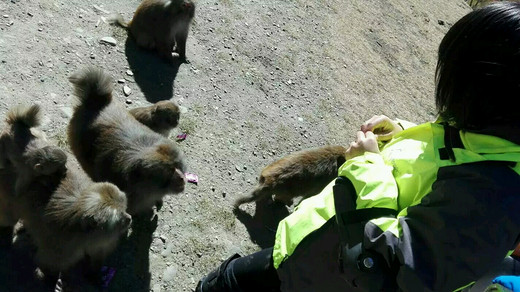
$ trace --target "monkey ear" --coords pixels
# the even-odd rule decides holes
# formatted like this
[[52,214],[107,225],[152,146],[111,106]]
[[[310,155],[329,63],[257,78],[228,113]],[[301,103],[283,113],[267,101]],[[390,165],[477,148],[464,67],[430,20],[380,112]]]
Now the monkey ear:
[[41,174],[43,171],[43,165],[42,167],[41,163],[38,163],[34,165],[34,171],[38,173],[39,174]]

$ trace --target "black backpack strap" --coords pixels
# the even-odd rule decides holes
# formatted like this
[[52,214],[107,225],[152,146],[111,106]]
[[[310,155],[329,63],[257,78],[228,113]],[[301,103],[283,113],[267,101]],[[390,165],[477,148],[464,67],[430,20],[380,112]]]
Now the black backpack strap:
[[449,159],[452,161],[456,161],[454,153],[453,148],[459,148],[464,149],[464,146],[460,137],[459,129],[453,127],[443,123],[444,129],[444,139],[445,147],[438,150],[441,160],[445,160]]

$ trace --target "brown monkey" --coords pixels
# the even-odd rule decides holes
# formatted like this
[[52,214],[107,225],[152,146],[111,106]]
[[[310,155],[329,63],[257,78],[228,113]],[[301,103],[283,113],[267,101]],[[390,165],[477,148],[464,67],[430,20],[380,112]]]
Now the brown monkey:
[[73,165],[64,151],[55,146],[45,145],[44,136],[37,136],[30,133],[40,133],[33,126],[39,123],[39,107],[17,107],[9,111],[7,120],[8,126],[3,132],[1,139],[4,166],[8,165],[15,175],[16,179],[15,195],[10,202],[13,213],[22,220],[25,228],[31,236],[37,248],[36,260],[41,270],[48,276],[56,277],[59,272],[65,272],[87,256],[92,268],[98,268],[108,253],[114,249],[121,233],[128,229],[131,219],[130,215],[126,212],[127,203],[125,194],[111,183],[94,183],[77,165]]
[[143,0],[135,12],[133,18],[129,23],[125,23],[121,15],[119,15],[110,21],[118,23],[121,26],[127,28],[138,45],[144,48],[152,50],[157,50],[161,57],[169,61],[173,61],[172,50],[179,54],[180,59],[186,62],[186,41],[188,36],[189,28],[195,12],[195,3],[191,0]]
[[[0,136],[0,142],[3,154],[0,164],[4,164],[7,172],[11,168],[16,169],[16,176],[15,193],[21,192],[20,185],[24,185],[28,181],[36,177],[48,176],[59,171],[63,172],[67,158],[66,154],[56,146],[51,146],[43,132],[37,128],[41,121],[41,111],[38,105],[20,105],[13,108],[8,111],[6,121],[7,125]],[[41,181],[47,181],[44,177]]]
[[166,137],[168,137],[170,130],[174,128],[178,125],[180,114],[179,108],[173,101],[159,101],[153,105],[149,106],[134,108],[129,110],[130,114],[134,116],[134,118],[154,131]]
[[112,79],[100,69],[91,67],[73,74],[69,79],[74,86],[78,101],[68,127],[68,140],[72,150],[83,168],[96,181],[109,181],[115,184],[128,195],[128,212],[133,215],[142,211],[150,210],[152,206],[161,201],[164,195],[183,192],[185,186],[184,163],[180,152],[173,142],[150,129],[136,120],[123,106],[112,99]]
[[77,166],[69,162],[65,173],[59,178],[55,176],[44,184],[41,180],[33,180],[23,187],[25,191],[17,195],[15,199],[16,212],[22,220],[25,228],[35,243],[37,251],[35,260],[46,281],[55,281],[60,272],[66,273],[77,264],[84,260],[88,261],[89,265],[87,271],[92,275],[96,274],[107,256],[115,249],[120,236],[127,231],[131,223],[131,216],[126,212],[127,204],[126,195],[111,183],[95,183]]
[[306,198],[317,194],[338,175],[338,168],[346,161],[345,156],[346,148],[339,146],[326,146],[322,147],[299,151],[288,155],[274,162],[263,169],[259,178],[259,184],[253,192],[248,196],[243,197],[236,200],[234,206],[236,208],[245,203],[262,200],[274,195],[274,200],[282,202],[288,206],[292,205],[294,198],[301,196]]

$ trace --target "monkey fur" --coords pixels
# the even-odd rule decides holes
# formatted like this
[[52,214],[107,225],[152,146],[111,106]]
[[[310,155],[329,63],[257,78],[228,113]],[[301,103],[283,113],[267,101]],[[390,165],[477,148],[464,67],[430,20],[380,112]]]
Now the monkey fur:
[[128,230],[132,217],[126,212],[127,204],[126,195],[111,183],[94,183],[78,166],[73,164],[64,151],[55,146],[47,145],[44,136],[30,134],[39,132],[33,127],[39,124],[39,106],[17,107],[9,111],[7,119],[8,126],[1,135],[1,141],[4,170],[9,170],[16,180],[15,188],[10,190],[11,197],[10,206],[13,213],[23,221],[23,225],[37,246],[36,263],[46,276],[56,277],[61,272],[65,272],[87,256],[92,269],[99,268],[107,255],[114,249],[121,234]]
[[[36,177],[45,177],[64,170],[67,158],[66,154],[56,146],[51,146],[43,132],[37,128],[41,122],[41,108],[37,105],[19,105],[8,110],[6,121],[7,125],[0,135],[0,140],[1,148],[3,153],[0,165],[4,165],[5,171],[16,169],[17,175],[16,174],[15,193],[21,192],[20,185]],[[43,178],[42,181],[47,180]]]
[[11,227],[15,225],[19,218],[13,206],[13,201],[16,193],[23,192],[20,186],[33,179],[38,179],[42,182],[46,182],[49,176],[59,172],[63,172],[65,167],[67,157],[63,151],[57,147],[49,145],[47,140],[43,132],[36,128],[40,123],[40,108],[36,105],[31,106],[19,105],[9,110],[6,119],[6,125],[0,134],[0,226],[7,226]]
[[322,147],[303,150],[288,155],[278,160],[264,168],[261,173],[259,179],[259,184],[250,195],[239,198],[235,201],[234,208],[238,208],[242,204],[269,198],[274,195],[274,201],[279,201],[288,206],[292,205],[293,199],[300,196],[306,198],[317,194],[338,175],[338,168],[346,161],[345,156],[346,148],[339,146],[326,146]]
[[178,125],[180,114],[179,108],[174,102],[165,100],[166,101],[160,101],[150,106],[141,107],[135,108],[129,110],[130,114],[134,116],[134,118],[154,131],[166,137],[168,137],[170,130],[174,128]]
[[120,14],[109,21],[116,23],[127,29],[138,45],[144,48],[157,51],[159,55],[169,61],[173,61],[172,51],[178,53],[181,60],[186,61],[186,42],[189,32],[189,28],[195,12],[195,3],[191,0],[143,0],[136,10],[132,19],[129,23],[125,22]]
[[173,142],[150,129],[136,120],[122,105],[112,99],[112,79],[100,69],[90,67],[73,74],[69,79],[74,87],[78,103],[75,107],[68,128],[68,140],[72,150],[83,168],[96,181],[111,181],[127,194],[128,200],[128,212],[132,215],[141,212],[150,210],[157,203],[161,202],[165,195],[183,192],[186,183],[184,175],[185,168],[182,155]]

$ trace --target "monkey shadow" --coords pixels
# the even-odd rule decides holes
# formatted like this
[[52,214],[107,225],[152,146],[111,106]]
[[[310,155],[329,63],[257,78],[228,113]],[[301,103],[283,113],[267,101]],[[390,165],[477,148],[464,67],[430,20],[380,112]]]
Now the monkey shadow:
[[273,201],[271,198],[266,200],[261,200],[256,202],[256,207],[254,215],[252,216],[246,212],[237,208],[233,211],[238,220],[244,224],[250,236],[251,240],[262,248],[268,248],[274,245],[276,231],[278,224],[281,220],[289,215],[289,212],[284,203]]
[[127,37],[125,45],[125,52],[130,68],[134,75],[134,79],[148,101],[152,103],[155,103],[162,100],[167,100],[173,97],[173,85],[179,68],[182,63],[179,59],[175,59],[174,63],[169,63],[161,58],[155,51],[146,50],[138,47],[136,43],[131,37]]
[[157,227],[157,215],[150,220],[152,216],[147,213],[142,215],[132,216],[131,234],[126,238],[122,238],[119,243],[117,248],[112,255],[110,255],[106,262],[107,266],[115,269],[115,274],[112,280],[109,284],[107,291],[124,291],[149,292],[151,284],[151,277],[149,257],[149,252],[153,239],[153,233]]
[[33,259],[36,251],[35,247],[33,246],[29,237],[25,232],[18,232],[13,241],[13,236],[12,228],[0,227],[0,291],[19,292],[29,291],[40,292],[50,292],[55,290],[35,277],[35,273],[36,266]]

